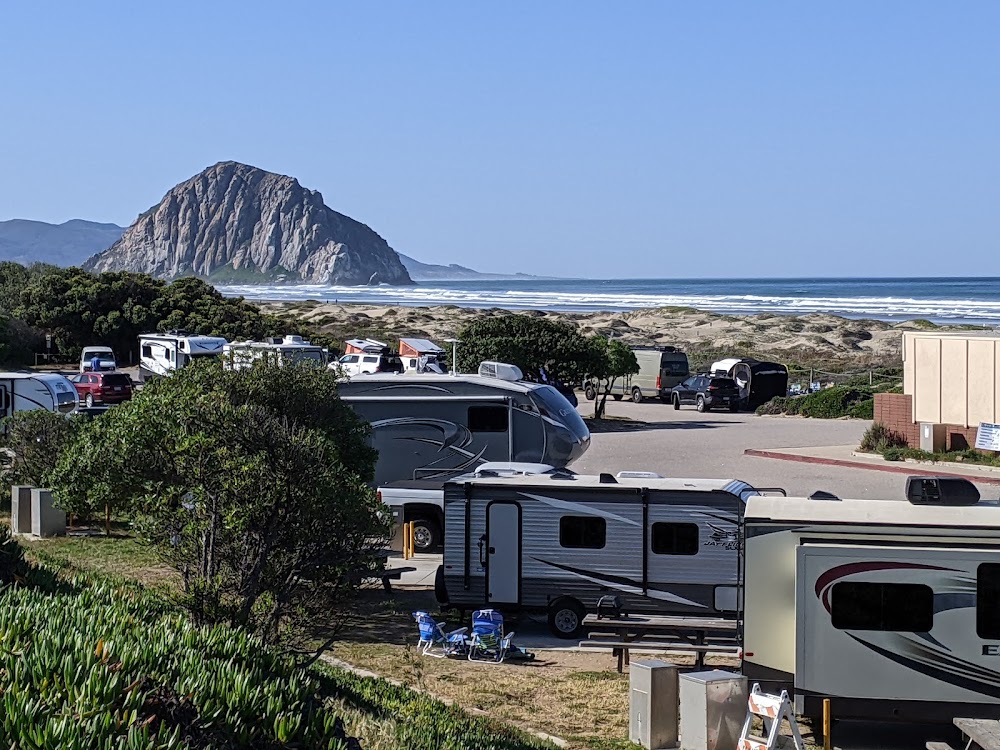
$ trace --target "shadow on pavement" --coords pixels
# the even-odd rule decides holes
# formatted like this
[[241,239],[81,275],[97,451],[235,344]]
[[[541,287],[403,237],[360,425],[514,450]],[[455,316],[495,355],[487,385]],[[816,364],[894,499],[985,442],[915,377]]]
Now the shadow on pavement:
[[664,430],[690,430],[713,429],[720,427],[742,424],[742,422],[714,420],[663,422],[646,422],[634,420],[614,419],[603,419],[599,420],[589,419],[585,421],[592,434],[638,432]]

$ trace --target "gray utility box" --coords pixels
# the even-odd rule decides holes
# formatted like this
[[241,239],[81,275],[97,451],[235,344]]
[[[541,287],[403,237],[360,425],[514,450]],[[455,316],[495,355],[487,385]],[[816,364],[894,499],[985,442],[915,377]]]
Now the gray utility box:
[[677,745],[678,731],[678,669],[675,665],[655,660],[642,660],[630,662],[630,740],[650,750],[673,748]]
[[32,488],[28,486],[15,486],[11,486],[11,528],[13,534],[30,534],[32,530],[31,497]]
[[66,533],[66,512],[54,507],[52,495],[48,489],[31,489],[31,526],[32,534],[38,537],[60,536]]
[[748,694],[746,677],[735,673],[720,670],[681,674],[679,685],[681,718],[680,722],[681,750],[730,750],[736,748],[748,710]]
[[946,445],[947,425],[931,423],[920,423],[920,441],[919,448],[925,451],[935,453],[944,451]]

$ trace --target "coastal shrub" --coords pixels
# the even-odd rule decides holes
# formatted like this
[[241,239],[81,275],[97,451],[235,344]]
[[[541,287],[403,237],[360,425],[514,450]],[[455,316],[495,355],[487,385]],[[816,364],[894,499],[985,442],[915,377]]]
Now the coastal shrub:
[[874,418],[874,399],[872,398],[858,402],[848,409],[847,416],[852,418],[870,420]]
[[756,413],[762,415],[784,414],[826,419],[846,417],[869,419],[873,417],[873,398],[871,389],[837,386],[801,396],[777,397],[757,409]]
[[934,454],[917,448],[903,447],[889,447],[883,453],[883,457],[888,461],[903,461],[909,459],[915,460],[936,462],[939,458]]
[[0,743],[5,747],[42,748],[232,748],[239,747],[348,749],[348,744],[339,718],[326,707],[319,680],[242,632],[224,626],[201,627],[138,587],[80,579],[53,590],[25,587],[5,589],[0,598],[0,627],[4,648],[0,649],[0,690],[5,700],[0,726]]
[[859,446],[859,450],[867,452],[884,453],[886,449],[908,447],[905,437],[899,433],[892,430],[883,423],[875,422],[865,432]]
[[[82,422],[79,418],[69,418],[65,415],[40,409],[20,411],[0,420],[1,435],[0,440],[0,465],[2,465],[4,477],[9,484],[19,484],[43,487],[48,485],[49,476],[62,454],[72,442]],[[9,503],[9,493],[5,501]]]

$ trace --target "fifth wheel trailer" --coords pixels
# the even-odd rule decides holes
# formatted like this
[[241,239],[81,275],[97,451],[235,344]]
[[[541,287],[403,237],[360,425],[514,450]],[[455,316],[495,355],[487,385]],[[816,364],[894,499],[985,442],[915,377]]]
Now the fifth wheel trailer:
[[[830,698],[834,717],[949,721],[955,717],[1000,718],[1000,507],[994,502],[958,507],[891,500],[750,497],[745,513],[744,674],[773,693],[783,688],[794,692],[796,712],[819,717],[823,699]],[[936,480],[911,479],[932,489],[922,501],[933,503]]]
[[598,600],[605,595],[619,595],[625,612],[737,617],[742,566],[739,545],[741,517],[746,499],[757,491],[739,480],[667,479],[650,475],[576,475],[571,472],[554,472],[543,475],[460,477],[445,485],[445,546],[442,571],[448,604],[467,609],[482,606],[547,612],[551,631],[561,637],[576,638],[586,612],[596,612]]

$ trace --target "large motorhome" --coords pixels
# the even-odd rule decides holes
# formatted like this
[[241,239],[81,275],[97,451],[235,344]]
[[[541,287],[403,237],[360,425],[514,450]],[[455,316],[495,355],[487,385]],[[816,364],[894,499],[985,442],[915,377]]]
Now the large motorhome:
[[741,579],[740,524],[746,499],[757,491],[739,480],[670,479],[643,472],[587,476],[555,471],[545,475],[459,477],[445,485],[445,547],[443,563],[444,594],[452,606],[469,609],[481,606],[547,611],[552,633],[569,639],[578,636],[585,613],[595,611],[600,596],[619,595],[625,612],[736,617],[739,606],[739,586]]
[[0,417],[10,416],[16,412],[39,409],[68,414],[77,408],[79,398],[75,387],[65,376],[52,373],[8,373],[0,373]]
[[963,480],[910,479],[911,500],[841,500],[825,494],[807,498],[750,497],[745,514],[745,593],[743,674],[767,688],[794,690],[797,713],[821,716],[823,698],[830,698],[834,716],[845,718],[883,718],[950,721],[955,716],[1000,718],[1000,507],[994,502],[952,508],[939,504],[946,484]]
[[489,461],[513,461],[549,464],[563,468],[589,448],[590,433],[578,412],[552,386],[477,375],[444,376],[437,374],[396,375],[379,373],[356,376],[339,384],[340,397],[372,426],[372,444],[379,452],[375,483],[417,479],[443,481]]
[[282,337],[269,339],[263,342],[249,341],[227,343],[223,346],[224,367],[231,369],[241,369],[249,367],[256,361],[265,360],[282,364],[306,362],[322,366],[327,364],[328,355],[327,350],[320,346],[311,344],[298,335],[286,335]]
[[142,383],[152,377],[169,375],[197,358],[222,355],[224,346],[228,343],[225,338],[217,337],[190,335],[183,331],[171,331],[160,334],[144,334],[139,337],[140,356],[139,365],[139,379]]

